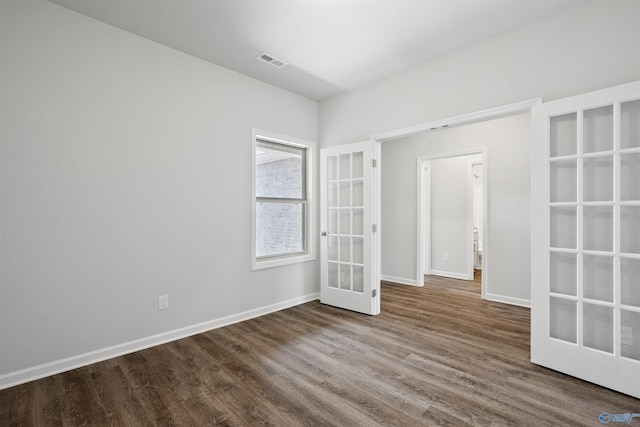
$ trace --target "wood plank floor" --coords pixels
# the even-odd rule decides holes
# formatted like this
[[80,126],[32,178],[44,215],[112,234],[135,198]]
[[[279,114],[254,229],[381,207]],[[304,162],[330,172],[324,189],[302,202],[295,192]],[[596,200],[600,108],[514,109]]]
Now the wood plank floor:
[[322,305],[317,301],[19,386],[0,391],[0,426],[112,425],[117,426],[159,425],[201,426],[206,425],[341,426],[410,425],[441,426],[575,426],[601,425],[597,418],[602,411],[613,413],[640,412],[639,400],[530,364],[529,359],[529,309],[480,300],[480,283],[429,277],[424,288],[382,283],[382,315],[370,317]]

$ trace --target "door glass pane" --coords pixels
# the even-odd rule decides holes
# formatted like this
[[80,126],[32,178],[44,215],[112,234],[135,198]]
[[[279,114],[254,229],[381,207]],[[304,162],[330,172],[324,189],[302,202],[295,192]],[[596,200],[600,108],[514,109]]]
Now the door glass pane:
[[353,262],[359,264],[363,264],[364,255],[363,254],[363,238],[355,237],[354,237],[352,241],[353,243]]
[[583,217],[584,223],[583,232],[584,250],[613,251],[613,207],[601,206],[586,206],[582,209],[584,213]]
[[551,162],[550,167],[550,202],[575,202],[577,199],[577,167],[575,159],[570,161]]
[[621,338],[621,356],[637,360],[640,360],[640,313],[625,310],[621,310],[621,330],[626,338],[623,343]]
[[362,293],[364,290],[364,269],[362,266],[358,266],[354,265],[353,268],[353,291],[356,292]]
[[586,303],[583,303],[583,346],[596,349],[611,353],[613,352],[613,308]]
[[577,296],[577,254],[571,254],[551,252],[550,255],[550,288],[551,292],[564,294],[573,296]]
[[613,273],[614,261],[612,257],[608,257],[589,255],[585,254],[583,257],[583,297],[586,298],[610,302],[613,302]]
[[354,192],[352,193],[353,199],[353,206],[363,206],[363,197],[364,193],[363,186],[364,184],[362,180],[355,180],[352,182],[353,186],[352,191]]
[[347,182],[340,182],[340,206],[343,207],[349,207],[351,206],[351,202],[350,189],[351,186],[349,181],[345,181]]
[[576,248],[577,232],[576,208],[570,207],[550,207],[550,246],[556,248]]
[[350,238],[348,237],[340,237],[340,261],[343,262],[351,262],[351,257]]
[[327,211],[327,228],[328,228],[327,232],[330,234],[337,234],[339,233],[338,222],[338,210],[336,209],[330,209],[328,210]]
[[626,102],[621,104],[621,148],[629,148],[640,147],[640,100],[636,100],[634,101]]
[[338,237],[334,236],[327,236],[327,254],[328,260],[333,261],[338,261]]
[[354,209],[352,210],[353,218],[353,232],[352,230],[353,235],[357,235],[359,236],[363,235],[363,210],[361,209]]
[[575,301],[571,301],[550,297],[550,337],[573,343],[577,343],[576,307],[577,303]]
[[584,159],[584,201],[613,201],[613,156],[607,156],[601,157]]
[[338,288],[339,284],[339,264],[331,262],[328,262],[328,286],[334,288]]
[[352,168],[353,178],[362,178],[363,176],[363,153],[361,152],[357,152],[352,154],[353,158],[352,157],[353,164]]
[[350,234],[350,220],[351,222],[350,214],[350,210],[348,209],[340,209],[340,234]]
[[621,192],[620,196],[622,201],[640,201],[640,153],[633,153],[631,154],[621,154],[621,174],[620,178]]
[[342,264],[341,262],[340,267],[340,289],[349,290],[351,290],[351,268],[350,264]]
[[555,157],[569,155],[575,155],[577,152],[577,113],[571,113],[564,115],[550,118],[550,156]]
[[621,303],[627,305],[638,307],[640,307],[640,259],[620,258],[620,265],[621,271],[620,275],[621,279]]
[[338,184],[335,182],[331,182],[327,184],[327,205],[330,207],[337,207],[338,205]]
[[613,105],[601,107],[589,110],[585,110],[583,118],[584,122],[584,142],[583,151],[586,153],[613,150]]
[[327,180],[331,181],[333,180],[337,180],[338,178],[338,157],[336,156],[328,156],[327,159]]
[[620,213],[621,235],[621,252],[626,253],[631,253],[640,254],[640,206],[620,206]]
[[339,177],[341,180],[346,179],[350,179],[350,154],[344,154],[340,155],[340,166]]

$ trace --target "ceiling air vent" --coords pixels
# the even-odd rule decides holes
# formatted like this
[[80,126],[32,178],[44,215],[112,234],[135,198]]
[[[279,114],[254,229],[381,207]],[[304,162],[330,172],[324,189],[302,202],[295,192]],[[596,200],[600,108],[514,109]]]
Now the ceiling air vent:
[[256,58],[261,61],[269,64],[277,68],[281,68],[288,64],[287,63],[267,53],[262,53]]

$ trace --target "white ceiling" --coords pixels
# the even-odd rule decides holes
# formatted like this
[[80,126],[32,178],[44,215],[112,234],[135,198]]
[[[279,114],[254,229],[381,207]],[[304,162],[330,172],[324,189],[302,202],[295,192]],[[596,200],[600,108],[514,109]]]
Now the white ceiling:
[[[320,100],[368,84],[450,52],[491,37],[571,6],[605,0],[89,0],[49,0],[55,3],[130,32],[219,65],[313,99]],[[290,64],[279,69],[255,59],[262,51],[274,55]]]

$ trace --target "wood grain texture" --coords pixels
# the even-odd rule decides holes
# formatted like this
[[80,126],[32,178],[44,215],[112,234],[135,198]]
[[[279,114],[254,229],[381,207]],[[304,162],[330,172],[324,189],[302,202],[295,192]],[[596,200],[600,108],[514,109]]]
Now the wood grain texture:
[[529,309],[481,300],[479,277],[473,282],[429,276],[423,288],[382,283],[382,314],[373,318],[313,302],[1,391],[0,392],[0,426],[76,426],[83,425],[138,426],[170,425],[191,426],[216,425],[241,426],[267,425],[278,426],[424,425],[429,426],[600,426],[598,415],[604,411],[612,413],[640,412],[639,400],[529,363]]

